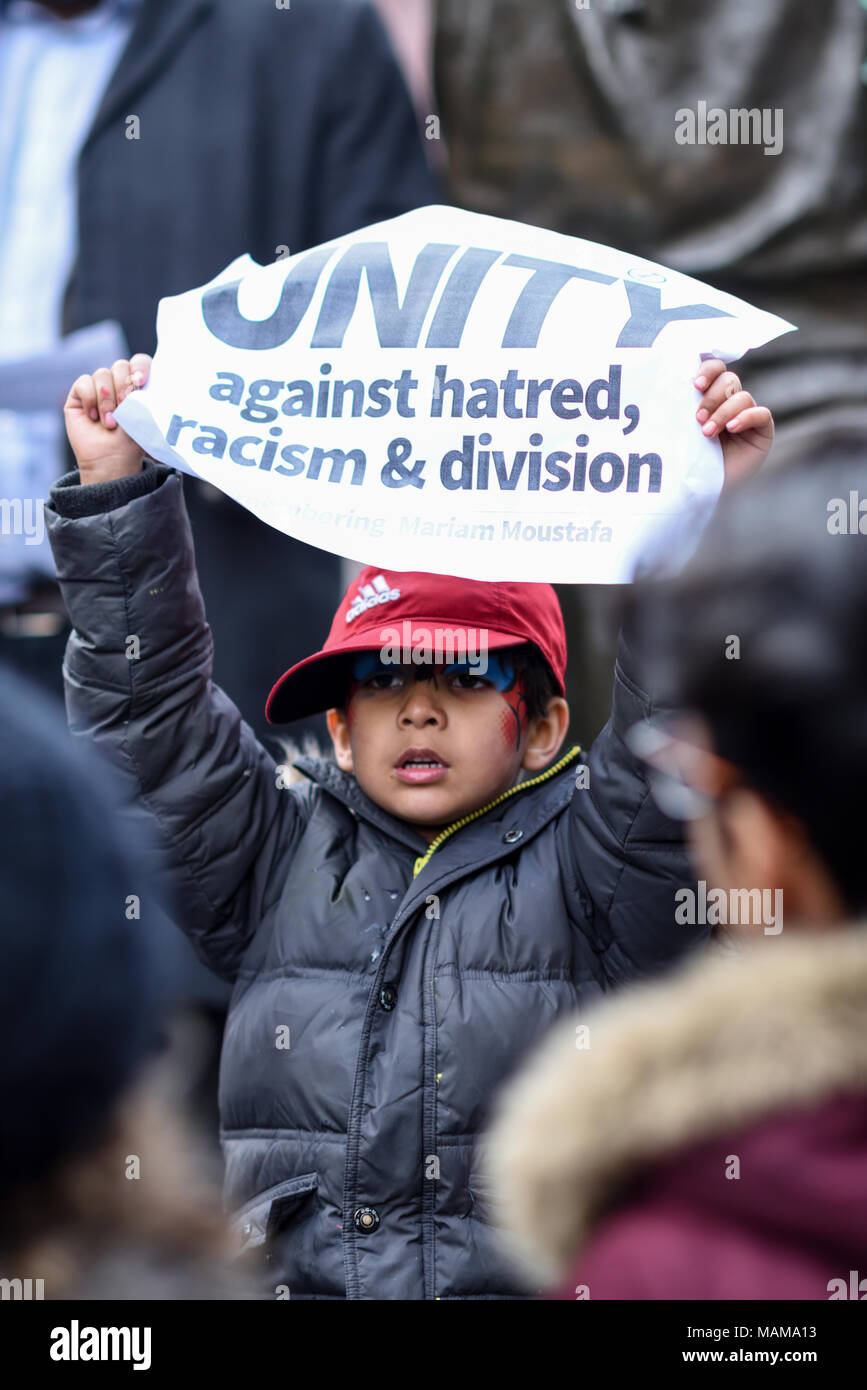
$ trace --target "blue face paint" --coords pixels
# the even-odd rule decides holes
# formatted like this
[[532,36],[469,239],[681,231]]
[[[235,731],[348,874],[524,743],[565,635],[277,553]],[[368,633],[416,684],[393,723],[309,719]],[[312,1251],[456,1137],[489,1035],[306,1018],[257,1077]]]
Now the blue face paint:
[[[487,658],[487,667],[483,673],[479,668],[480,662],[465,660],[453,663],[445,667],[444,675],[465,674],[486,679],[501,693],[513,685],[515,677],[514,663],[509,659],[490,652]],[[356,653],[351,668],[351,680],[360,682],[379,672],[393,673],[394,665],[382,661],[377,651]],[[416,679],[428,679],[434,667],[426,665],[415,668]]]
[[352,701],[360,686],[373,676],[383,673],[394,675],[397,668],[405,677],[420,680],[432,679],[441,668],[446,679],[452,675],[465,674],[485,680],[501,695],[505,703],[500,723],[504,739],[510,747],[519,748],[522,734],[527,722],[527,705],[522,683],[518,678],[514,663],[508,656],[489,653],[484,673],[479,670],[480,663],[467,660],[456,662],[442,668],[427,664],[412,668],[407,665],[396,668],[394,663],[384,663],[378,651],[358,652],[353,658],[344,705],[350,729],[354,723]]
[[354,658],[351,670],[351,678],[356,681],[361,681],[381,670],[389,669],[380,659],[378,652],[370,651],[357,653]]
[[513,663],[507,658],[488,652],[486,670],[479,670],[480,663],[467,660],[455,663],[447,667],[445,674],[458,673],[464,673],[483,679],[489,680],[498,691],[502,692],[510,688],[514,682],[515,674]]

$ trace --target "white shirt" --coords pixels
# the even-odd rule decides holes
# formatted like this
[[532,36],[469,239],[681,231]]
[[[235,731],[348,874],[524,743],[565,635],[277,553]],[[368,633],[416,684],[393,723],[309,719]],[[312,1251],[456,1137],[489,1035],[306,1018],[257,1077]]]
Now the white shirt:
[[[136,0],[110,0],[76,18],[60,18],[30,0],[13,0],[0,10],[0,360],[18,359],[53,350],[60,342],[63,295],[77,255],[77,158],[133,25]],[[64,470],[62,414],[56,408],[23,413],[0,409],[0,499],[23,499],[19,515],[32,516],[30,499],[36,499],[42,536],[41,507],[55,478]],[[9,506],[0,511],[0,605],[23,598],[33,577],[55,573],[48,541],[34,542],[35,534],[17,534]]]

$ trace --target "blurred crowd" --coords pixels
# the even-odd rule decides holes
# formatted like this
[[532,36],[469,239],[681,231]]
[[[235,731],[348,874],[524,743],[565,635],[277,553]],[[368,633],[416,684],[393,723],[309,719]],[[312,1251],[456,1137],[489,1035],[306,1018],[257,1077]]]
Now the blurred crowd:
[[[154,352],[157,301],[206,282],[245,251],[261,264],[423,205],[446,202],[612,245],[696,276],[791,321],[799,329],[748,355],[740,371],[777,420],[769,467],[718,513],[699,554],[677,578],[647,577],[627,600],[646,663],[677,705],[698,720],[699,742],[662,741],[653,776],[688,803],[695,872],[713,883],[780,882],[787,905],[786,941],[720,932],[706,956],[666,978],[627,989],[589,1014],[591,1045],[578,1068],[574,1021],[565,1019],[493,1106],[486,1164],[492,1206],[517,1266],[559,1298],[823,1298],[833,1278],[867,1267],[867,961],[862,797],[867,775],[867,515],[845,536],[828,531],[827,502],[863,492],[867,407],[867,11],[853,0],[734,0],[702,7],[685,0],[375,0],[244,0],[0,0],[0,499],[42,499],[71,466],[59,408],[86,362]],[[7,524],[0,535],[1,970],[0,977],[0,1275],[49,1277],[52,1297],[249,1297],[218,1207],[216,1075],[229,988],[195,958],[152,884],[153,845],[132,845],[114,811],[121,795],[109,772],[67,736],[61,703],[63,653],[70,631],[44,530]],[[216,654],[215,677],[271,751],[264,696],[284,669],[320,647],[349,575],[341,560],[269,529],[215,489],[187,478],[184,489]],[[590,586],[560,592],[570,646],[569,698],[574,735],[587,745],[607,716],[619,594]],[[782,150],[675,142],[675,112],[697,105],[783,111]],[[751,660],[713,662],[705,636],[738,632]],[[298,743],[328,742],[319,716],[296,726]],[[128,1155],[141,1158],[141,1184],[123,1177]]]

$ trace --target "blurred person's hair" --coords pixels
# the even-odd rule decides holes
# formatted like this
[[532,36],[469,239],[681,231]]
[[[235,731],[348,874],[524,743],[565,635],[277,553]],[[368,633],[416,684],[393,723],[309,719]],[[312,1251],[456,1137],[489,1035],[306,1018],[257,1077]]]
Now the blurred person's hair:
[[867,789],[867,534],[836,533],[836,517],[867,492],[867,468],[852,466],[818,466],[759,476],[724,493],[709,527],[688,564],[675,577],[644,576],[627,599],[627,621],[641,662],[663,698],[706,719],[717,753],[738,767],[747,785],[798,818],[852,913],[867,909],[867,856],[864,849],[864,800]]
[[[38,1179],[18,1183],[0,1199],[0,1262],[4,1276],[43,1281],[45,1298],[104,1299],[239,1298],[249,1296],[243,1273],[230,1267],[231,1246],[226,1224],[208,1180],[209,1162],[193,1130],[168,1099],[157,1069],[131,1085],[115,1103],[102,1131],[92,1144],[59,1161]],[[134,1158],[141,1165],[137,1174],[129,1172]]]
[[4,1277],[43,1279],[46,1297],[238,1297],[221,1273],[229,1241],[207,1163],[199,1160],[198,1140],[176,1106],[174,1060],[166,1047],[169,996],[159,957],[165,941],[158,928],[158,899],[153,890],[153,849],[143,825],[124,829],[115,784],[95,753],[68,735],[61,706],[7,670],[0,670],[0,905],[0,1261]]

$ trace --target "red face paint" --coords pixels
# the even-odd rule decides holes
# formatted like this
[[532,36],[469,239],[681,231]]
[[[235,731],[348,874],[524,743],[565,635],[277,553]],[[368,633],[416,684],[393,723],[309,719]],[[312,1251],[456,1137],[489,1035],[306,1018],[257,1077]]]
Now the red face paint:
[[504,741],[511,751],[517,751],[520,746],[521,738],[527,727],[529,722],[527,701],[520,678],[516,678],[513,685],[500,693],[507,708],[501,714],[500,727]]
[[503,709],[500,715],[500,729],[504,743],[510,748],[513,743],[515,731],[515,721],[512,709]]

